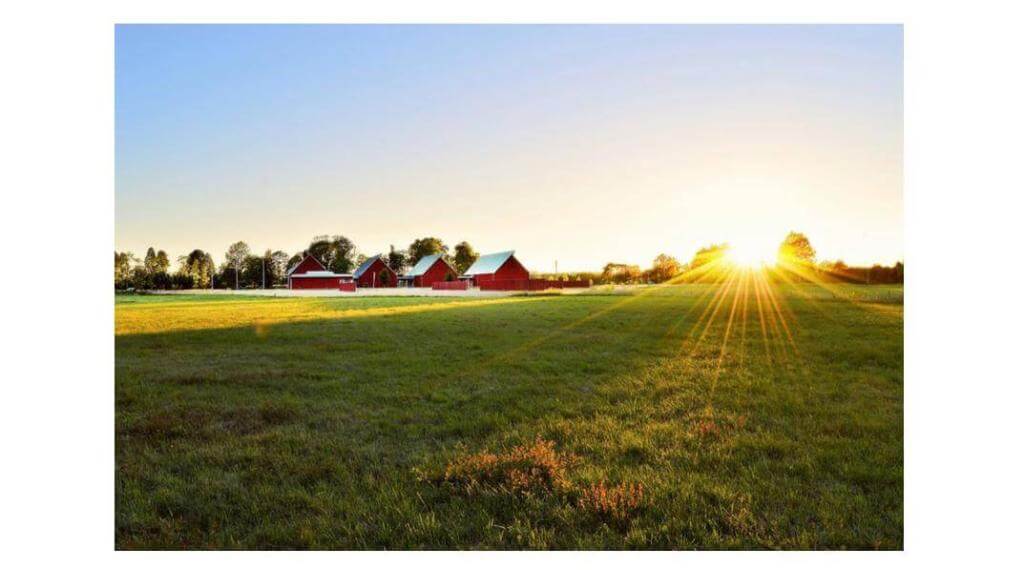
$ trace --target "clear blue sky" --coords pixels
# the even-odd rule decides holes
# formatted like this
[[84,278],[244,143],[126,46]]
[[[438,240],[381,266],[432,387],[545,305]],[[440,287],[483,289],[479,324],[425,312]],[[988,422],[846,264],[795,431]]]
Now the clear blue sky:
[[891,26],[132,26],[116,28],[116,248],[141,254],[151,245],[176,257],[198,247],[212,252],[220,262],[229,243],[242,239],[255,249],[301,250],[315,234],[345,234],[367,255],[432,234],[452,244],[465,238],[483,253],[514,248],[530,269],[596,270],[610,260],[646,265],[661,251],[687,260],[703,243],[730,241],[774,247],[790,229],[807,232],[821,257],[854,263],[893,262],[903,255],[902,166],[902,27]]

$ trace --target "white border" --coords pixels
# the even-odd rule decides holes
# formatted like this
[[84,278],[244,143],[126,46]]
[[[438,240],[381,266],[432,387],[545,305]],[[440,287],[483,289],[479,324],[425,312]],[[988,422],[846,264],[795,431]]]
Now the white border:
[[[278,567],[289,564],[336,568],[339,563],[447,568],[453,565],[519,569],[524,565],[610,567],[696,563],[704,567],[916,567],[988,565],[1016,559],[1021,507],[1018,459],[1022,394],[1018,359],[1021,269],[1016,245],[1020,243],[1022,90],[1019,54],[1024,52],[1018,19],[1003,2],[939,3],[761,1],[707,2],[519,1],[514,7],[464,1],[367,3],[180,0],[173,3],[108,2],[22,3],[6,7],[3,23],[4,102],[3,237],[12,255],[45,254],[68,277],[25,284],[11,274],[3,282],[5,347],[0,420],[5,446],[2,523],[5,562],[12,567],[90,562],[118,567]],[[907,281],[905,553],[346,553],[113,553],[113,329],[109,266],[113,224],[113,22],[184,22],[905,22],[906,240]]]

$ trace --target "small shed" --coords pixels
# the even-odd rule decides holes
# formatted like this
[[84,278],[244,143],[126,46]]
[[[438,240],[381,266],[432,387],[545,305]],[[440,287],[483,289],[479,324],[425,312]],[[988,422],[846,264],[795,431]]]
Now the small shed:
[[364,261],[356,270],[353,275],[358,287],[364,288],[395,287],[398,285],[398,276],[386,263],[381,255],[376,255]]
[[302,260],[286,272],[288,289],[338,289],[342,283],[352,283],[352,274],[337,274],[330,271],[314,256],[305,252]]
[[442,254],[435,254],[422,257],[407,274],[403,275],[401,279],[409,286],[414,287],[431,287],[436,282],[440,282],[453,281],[457,280],[458,272],[444,258]]
[[529,279],[529,271],[514,257],[514,251],[510,250],[481,256],[460,278],[469,280],[478,287],[482,283],[499,280],[504,281]]

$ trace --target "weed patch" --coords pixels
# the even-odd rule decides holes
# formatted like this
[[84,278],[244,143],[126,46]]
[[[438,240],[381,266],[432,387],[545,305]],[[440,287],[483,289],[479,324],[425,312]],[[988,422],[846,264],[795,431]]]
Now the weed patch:
[[581,489],[577,503],[580,510],[604,520],[615,522],[625,522],[635,514],[644,504],[644,488],[642,483],[623,483],[613,486],[606,486],[604,480]]
[[576,458],[556,451],[554,442],[538,438],[532,444],[516,446],[508,450],[497,453],[484,452],[462,456],[449,463],[444,472],[442,480],[456,488],[471,494],[483,490],[490,490],[528,496],[541,496],[568,490],[571,486],[566,474]]

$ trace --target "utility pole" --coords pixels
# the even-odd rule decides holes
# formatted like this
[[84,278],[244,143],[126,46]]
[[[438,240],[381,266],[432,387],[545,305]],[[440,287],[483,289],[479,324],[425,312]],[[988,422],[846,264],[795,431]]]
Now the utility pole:
[[558,263],[557,258],[554,262],[554,273],[557,274],[558,274]]

